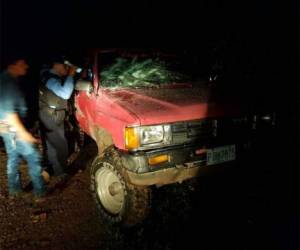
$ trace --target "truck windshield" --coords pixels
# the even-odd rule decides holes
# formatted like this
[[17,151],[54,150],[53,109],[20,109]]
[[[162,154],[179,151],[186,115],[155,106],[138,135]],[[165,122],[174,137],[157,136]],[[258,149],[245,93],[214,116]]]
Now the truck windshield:
[[124,88],[149,87],[158,87],[165,84],[193,82],[195,78],[193,74],[187,70],[189,67],[175,56],[164,56],[141,54],[123,54],[112,52],[98,53],[98,72],[100,72],[100,83],[102,87],[113,88],[126,87]]

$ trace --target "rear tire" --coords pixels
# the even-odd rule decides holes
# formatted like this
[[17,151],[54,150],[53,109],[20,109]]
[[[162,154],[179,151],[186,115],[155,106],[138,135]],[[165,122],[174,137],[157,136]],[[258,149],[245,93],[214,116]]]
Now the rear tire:
[[91,190],[99,210],[101,218],[105,224],[116,225],[132,226],[142,221],[147,215],[150,209],[151,193],[150,187],[144,186],[136,186],[129,183],[127,175],[118,152],[113,146],[112,146],[105,150],[104,155],[96,157],[92,164],[91,173]]

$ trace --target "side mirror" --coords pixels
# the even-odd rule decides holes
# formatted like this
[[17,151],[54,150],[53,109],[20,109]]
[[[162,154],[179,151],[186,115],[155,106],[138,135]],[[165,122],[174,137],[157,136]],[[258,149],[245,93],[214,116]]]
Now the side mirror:
[[93,86],[91,82],[86,80],[78,80],[75,85],[75,90],[81,91],[85,91],[89,93],[91,93],[93,90]]

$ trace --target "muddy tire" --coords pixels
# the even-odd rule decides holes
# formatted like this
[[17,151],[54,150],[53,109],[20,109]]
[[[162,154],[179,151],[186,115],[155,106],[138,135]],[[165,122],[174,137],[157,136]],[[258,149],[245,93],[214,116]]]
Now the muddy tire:
[[106,150],[102,156],[97,156],[93,162],[91,168],[91,191],[98,207],[101,219],[104,224],[115,225],[132,226],[142,221],[147,215],[150,209],[151,193],[150,187],[136,186],[129,183],[127,175],[123,166],[118,152],[111,146]]

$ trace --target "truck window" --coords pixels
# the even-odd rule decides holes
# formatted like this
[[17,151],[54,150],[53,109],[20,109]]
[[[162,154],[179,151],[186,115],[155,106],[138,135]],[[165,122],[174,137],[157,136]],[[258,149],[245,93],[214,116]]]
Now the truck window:
[[189,82],[192,81],[193,75],[188,72],[185,68],[189,68],[183,65],[178,58],[172,57],[164,58],[157,55],[153,56],[144,53],[140,56],[137,54],[123,53],[123,54],[112,52],[108,52],[104,53],[99,53],[98,58],[98,72],[100,72],[100,83],[101,87],[114,88],[118,88],[122,87],[126,88],[135,87],[158,87],[164,84]]

